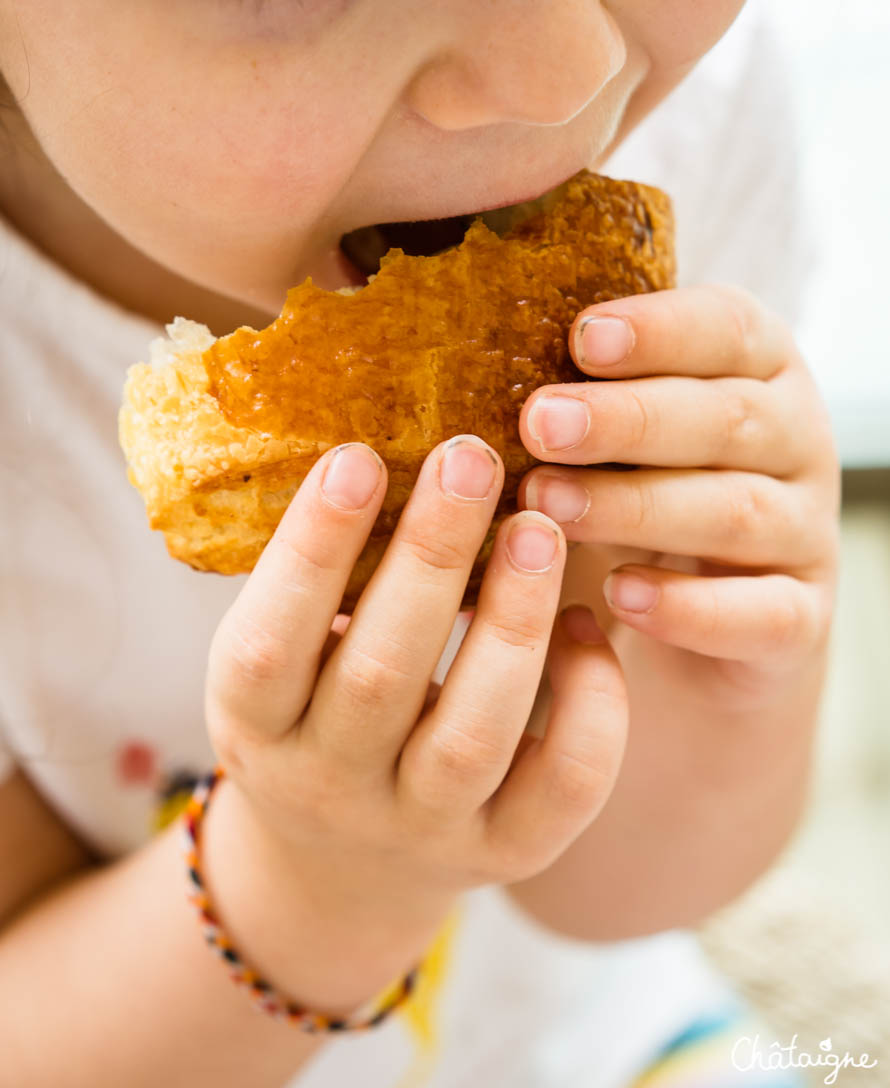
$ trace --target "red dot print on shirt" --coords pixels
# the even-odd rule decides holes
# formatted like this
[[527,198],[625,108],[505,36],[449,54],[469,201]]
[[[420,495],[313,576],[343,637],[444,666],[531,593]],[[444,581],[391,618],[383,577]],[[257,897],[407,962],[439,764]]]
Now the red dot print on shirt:
[[154,784],[158,774],[158,758],[155,749],[142,741],[132,740],[123,744],[117,751],[115,765],[116,773],[119,781],[125,786],[145,786]]

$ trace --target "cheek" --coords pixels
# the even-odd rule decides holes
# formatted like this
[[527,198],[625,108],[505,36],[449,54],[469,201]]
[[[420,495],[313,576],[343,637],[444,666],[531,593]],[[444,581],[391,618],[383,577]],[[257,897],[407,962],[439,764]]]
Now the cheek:
[[184,85],[181,92],[154,98],[150,103],[136,103],[124,94],[73,128],[59,154],[77,162],[96,202],[128,208],[135,194],[161,217],[180,209],[208,224],[228,222],[251,230],[259,228],[266,218],[312,217],[322,196],[342,166],[343,156],[331,142],[323,143],[299,116],[243,93],[193,93],[194,89]]
[[321,79],[329,60],[313,56],[308,64],[291,47],[286,58],[273,42],[251,48],[239,42],[227,47],[186,38],[158,41],[158,20],[146,20],[142,34],[129,27],[126,42],[88,35],[83,25],[65,28],[90,44],[75,64],[57,64],[61,42],[50,33],[33,35],[38,42],[26,112],[42,148],[70,187],[126,240],[173,271],[217,289],[242,289],[237,277],[253,282],[287,278],[330,203],[354,167],[354,149],[362,147],[362,127],[370,122],[343,89]]
[[252,283],[266,296],[272,286],[288,286],[335,183],[336,162],[306,134],[295,132],[283,117],[260,111],[260,123],[242,98],[223,111],[207,110],[193,100],[184,106],[158,101],[131,111],[125,95],[112,102],[110,95],[104,105],[79,118],[55,142],[56,164],[77,194],[128,242],[166,268],[209,289],[241,296]]
[[[311,119],[288,105],[268,99],[257,87],[223,79],[197,85],[189,72],[173,73],[161,80],[145,77],[154,88],[147,94],[136,86],[119,87],[97,97],[62,127],[46,134],[42,143],[70,184],[101,214],[119,219],[139,213],[147,217],[193,221],[200,229],[227,224],[233,229],[257,230],[268,220],[311,220],[318,213],[349,160],[350,131],[332,124],[338,105],[315,95],[300,98],[316,103]],[[336,140],[324,135],[324,129],[338,131]]]
[[633,23],[636,33],[656,68],[663,70],[684,68],[694,63],[722,37],[744,4],[745,0],[618,0],[613,7],[623,12],[626,19]]

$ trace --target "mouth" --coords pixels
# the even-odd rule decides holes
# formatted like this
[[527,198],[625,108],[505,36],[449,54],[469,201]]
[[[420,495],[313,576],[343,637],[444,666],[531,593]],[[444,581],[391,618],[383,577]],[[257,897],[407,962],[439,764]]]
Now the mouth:
[[446,218],[421,221],[403,221],[378,224],[361,227],[346,234],[341,239],[339,248],[366,281],[379,271],[381,258],[392,248],[402,249],[408,256],[432,256],[460,243],[475,217],[471,215],[462,215]]
[[542,194],[513,204],[502,204],[475,212],[465,213],[443,218],[414,221],[398,221],[362,226],[343,235],[339,244],[340,254],[344,257],[352,279],[351,291],[364,285],[379,271],[381,258],[392,248],[399,248],[408,256],[434,256],[461,243],[467,231],[476,218],[480,218],[495,233],[503,237],[519,223],[545,210],[558,199],[570,178]]

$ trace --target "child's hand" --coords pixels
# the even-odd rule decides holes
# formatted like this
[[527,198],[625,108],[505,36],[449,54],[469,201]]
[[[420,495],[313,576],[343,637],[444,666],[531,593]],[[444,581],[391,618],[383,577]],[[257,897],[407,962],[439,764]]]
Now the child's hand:
[[[838,550],[839,471],[826,411],[785,326],[741,290],[705,286],[639,296],[593,306],[577,316],[569,343],[582,371],[610,380],[538,389],[523,408],[520,432],[530,452],[556,464],[534,468],[520,486],[520,499],[560,521],[571,544],[566,566],[566,592],[611,618],[610,635],[626,678],[630,707],[629,739],[618,782],[603,813],[549,870],[512,889],[525,906],[564,931],[599,939],[631,936],[695,922],[737,895],[771,862],[794,828],[803,804],[826,656]],[[562,392],[573,411],[550,421],[543,411],[546,396]],[[619,472],[608,461],[641,467]]]
[[[543,460],[574,466],[619,462],[641,466],[633,472],[570,467],[534,469],[519,490],[526,507],[546,512],[563,526],[569,540],[608,547],[611,553],[605,596],[614,616],[647,636],[648,651],[700,697],[710,693],[724,709],[734,697],[767,696],[775,678],[787,679],[823,647],[830,626],[838,542],[839,471],[826,409],[785,325],[741,289],[707,286],[639,296],[593,306],[577,315],[569,342],[575,362],[587,375],[615,380],[541,388],[524,405],[520,432],[529,451]],[[564,393],[551,415],[549,394]],[[639,563],[627,568],[628,548]]]
[[[323,911],[359,914],[366,934],[442,911],[456,893],[472,885],[518,879],[546,867],[597,814],[613,786],[624,747],[625,695],[618,662],[597,631],[589,644],[571,639],[560,621],[554,626],[565,557],[565,538],[554,524],[537,513],[519,513],[502,524],[483,583],[475,617],[437,698],[428,698],[431,677],[451,632],[470,570],[489,526],[503,481],[503,465],[484,443],[467,435],[436,447],[426,460],[392,541],[348,625],[335,615],[350,573],[374,522],[385,492],[385,469],[367,447],[355,444],[327,453],[313,466],[240,594],[223,618],[211,646],[206,695],[207,728],[219,758],[281,866],[312,886],[312,895]],[[522,738],[547,656],[552,627],[553,714],[545,741]],[[568,628],[584,631],[585,610],[572,612]]]

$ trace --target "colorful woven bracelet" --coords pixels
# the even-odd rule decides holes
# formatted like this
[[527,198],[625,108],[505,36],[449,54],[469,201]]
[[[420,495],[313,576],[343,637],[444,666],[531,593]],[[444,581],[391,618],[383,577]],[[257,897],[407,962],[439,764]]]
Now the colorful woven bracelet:
[[348,1017],[339,1018],[311,1011],[289,1001],[245,964],[227,936],[214,912],[206,890],[200,860],[201,826],[213,791],[224,774],[222,767],[218,767],[198,783],[184,811],[185,849],[190,887],[188,898],[198,910],[207,942],[230,968],[230,976],[234,982],[248,988],[258,1008],[278,1019],[285,1020],[307,1032],[365,1031],[378,1025],[413,992],[418,980],[420,965],[412,969],[405,977],[391,985]]

